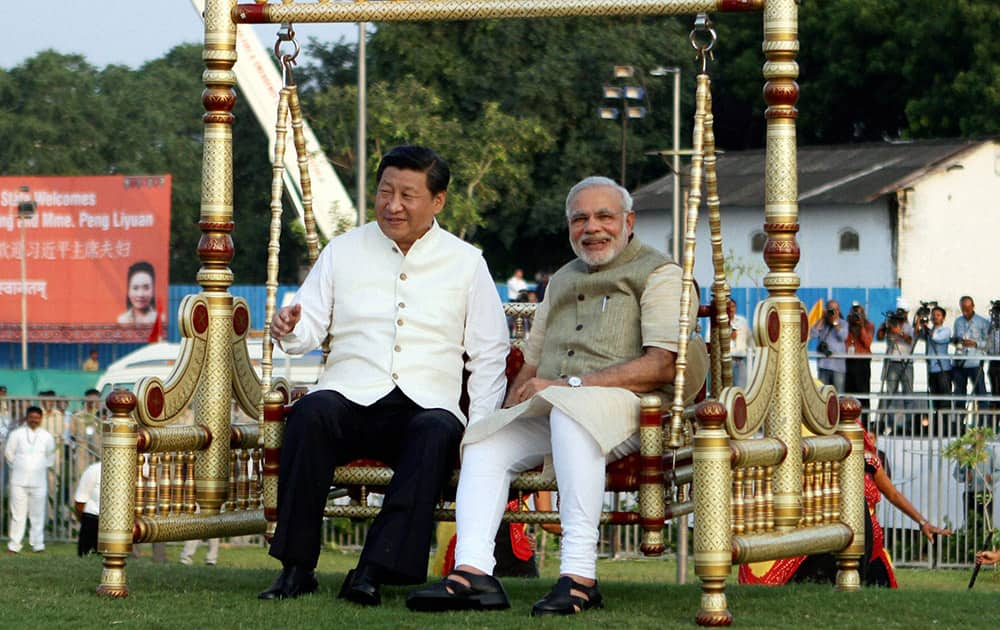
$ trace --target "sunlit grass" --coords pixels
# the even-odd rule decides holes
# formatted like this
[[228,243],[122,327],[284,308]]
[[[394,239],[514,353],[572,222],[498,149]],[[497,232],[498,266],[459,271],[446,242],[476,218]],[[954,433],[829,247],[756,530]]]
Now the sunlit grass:
[[[289,602],[258,601],[255,594],[269,585],[277,571],[277,563],[258,547],[223,547],[217,567],[203,565],[204,545],[190,567],[178,564],[180,545],[168,545],[168,564],[154,564],[148,556],[130,560],[127,569],[132,596],[121,600],[100,599],[94,594],[101,571],[100,557],[77,558],[71,545],[52,545],[45,554],[0,555],[0,572],[5,586],[0,590],[0,627],[147,628],[279,628],[289,627],[462,628],[565,627],[566,619],[529,619],[530,605],[550,588],[557,566],[556,558],[550,555],[541,580],[504,579],[513,606],[509,611],[486,613],[416,614],[404,609],[405,587],[385,587],[381,609],[365,609],[334,599],[345,572],[356,563],[356,554],[324,551],[319,565],[320,592]],[[900,570],[900,590],[867,589],[855,594],[840,593],[825,585],[804,585],[775,588],[728,586],[727,593],[736,628],[812,627],[827,628],[995,628],[1000,610],[1000,582],[992,570],[984,571],[972,593],[966,589],[969,571]],[[607,608],[571,622],[613,628],[663,628],[692,626],[700,592],[692,565],[688,584],[676,585],[673,561],[655,560],[602,561],[599,570]]]

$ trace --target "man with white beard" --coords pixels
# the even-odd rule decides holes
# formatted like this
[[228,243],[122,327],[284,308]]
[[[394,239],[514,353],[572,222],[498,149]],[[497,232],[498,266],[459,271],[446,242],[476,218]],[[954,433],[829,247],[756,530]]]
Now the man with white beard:
[[20,553],[27,520],[30,521],[29,542],[34,552],[45,551],[44,536],[48,487],[48,472],[55,465],[55,442],[52,435],[41,426],[43,414],[42,409],[36,406],[27,407],[25,424],[11,432],[5,450],[5,458],[10,467],[10,509],[11,513],[10,538],[7,549],[9,553]]
[[[657,391],[672,401],[676,354],[678,350],[682,272],[679,266],[632,236],[634,217],[630,193],[606,177],[590,177],[576,184],[567,195],[566,210],[570,242],[577,257],[553,275],[537,311],[525,355],[525,364],[509,388],[503,409],[468,426],[462,444],[462,466],[456,502],[457,540],[454,571],[442,582],[410,592],[407,607],[423,611],[508,608],[509,604],[501,583],[492,577],[494,537],[501,520],[512,476],[541,464],[550,456],[559,488],[562,541],[560,577],[551,592],[533,606],[532,615],[571,614],[603,606],[596,578],[598,528],[603,502],[606,464],[638,450],[640,395]],[[691,402],[704,381],[708,353],[697,337],[689,342],[684,398]],[[695,298],[689,315],[694,323],[698,304]]]

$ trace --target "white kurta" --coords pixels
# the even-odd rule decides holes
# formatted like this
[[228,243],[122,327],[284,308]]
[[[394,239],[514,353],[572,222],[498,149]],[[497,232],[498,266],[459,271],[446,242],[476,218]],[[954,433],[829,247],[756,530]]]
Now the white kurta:
[[34,552],[44,550],[44,532],[48,485],[48,470],[55,465],[55,442],[50,433],[41,427],[34,430],[25,425],[11,432],[5,450],[5,458],[10,467],[10,507],[11,513],[9,551],[16,553],[21,550],[26,524],[30,522],[29,541]]
[[[518,418],[547,416],[553,406],[580,423],[597,442],[605,455],[639,430],[640,396],[624,388],[600,387],[547,387],[528,400],[510,408],[499,410],[479,423],[469,424],[463,440],[463,446],[482,440]],[[641,321],[643,346],[657,347],[674,352],[678,350],[681,269],[672,263],[660,267],[651,274],[641,298]],[[707,349],[700,337],[695,336],[688,342],[685,394],[685,404],[692,402],[703,384],[708,366]],[[538,365],[544,338],[548,307],[548,292],[536,312],[531,333],[525,352],[526,365]],[[695,300],[690,308],[691,323],[696,322],[698,304]]]
[[318,348],[327,334],[332,335],[331,350],[326,368],[314,389],[332,389],[361,405],[371,405],[397,387],[422,408],[444,408],[465,423],[466,417],[459,408],[463,365],[470,373],[467,384],[470,399],[469,418],[474,422],[500,406],[506,385],[505,370],[510,338],[498,293],[480,251],[437,226],[436,222],[404,255],[374,222],[354,229],[330,241],[292,302],[302,306],[302,316],[292,333],[279,340],[284,351],[294,354]]
[[74,503],[84,503],[84,513],[99,516],[100,512],[101,462],[96,462],[87,467],[79,481],[74,496]]
[[41,427],[33,431],[26,424],[11,432],[5,450],[5,456],[10,468],[10,482],[12,486],[31,487],[47,487],[47,471],[55,464],[55,442],[51,434]]

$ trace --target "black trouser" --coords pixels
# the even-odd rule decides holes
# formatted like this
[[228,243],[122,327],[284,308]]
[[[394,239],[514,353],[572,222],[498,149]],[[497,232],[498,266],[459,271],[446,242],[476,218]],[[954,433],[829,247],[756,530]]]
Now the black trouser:
[[990,384],[990,393],[995,399],[991,404],[992,409],[996,409],[1000,408],[1000,361],[995,360],[990,362],[988,369],[988,376]]
[[845,384],[844,393],[863,394],[857,397],[863,409],[869,409],[869,403],[871,372],[871,359],[846,359],[846,365]]
[[[941,370],[941,371],[928,373],[928,389],[931,394],[942,394],[947,395],[951,393],[952,389],[952,379],[950,371]],[[949,401],[944,400],[934,399],[932,403],[935,410],[946,409],[951,407]]]
[[78,545],[77,550],[78,556],[82,557],[92,552],[97,552],[98,530],[98,516],[87,513],[83,513],[81,521],[81,525],[78,540]]
[[319,556],[323,513],[335,467],[360,458],[376,459],[394,468],[394,473],[380,511],[369,530],[359,564],[374,569],[385,584],[417,584],[426,581],[433,522],[432,515],[444,485],[454,470],[463,427],[453,413],[440,409],[423,410],[396,388],[382,399],[367,407],[354,403],[335,391],[322,390],[311,393],[295,404],[287,420],[281,454],[278,490],[278,522],[269,552],[286,566],[315,567]]

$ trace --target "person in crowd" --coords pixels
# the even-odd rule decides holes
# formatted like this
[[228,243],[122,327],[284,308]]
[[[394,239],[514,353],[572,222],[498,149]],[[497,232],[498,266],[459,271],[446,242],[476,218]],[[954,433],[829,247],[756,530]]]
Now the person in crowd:
[[99,444],[103,417],[100,395],[98,390],[92,388],[85,391],[84,396],[83,407],[70,416],[70,425],[69,429],[71,448],[71,456],[76,476],[79,478],[87,467],[100,455]]
[[[494,569],[494,539],[506,503],[511,476],[539,465],[550,455],[559,488],[559,516],[563,535],[559,578],[552,590],[532,607],[532,615],[571,614],[603,606],[596,575],[598,527],[603,501],[606,463],[638,450],[639,394],[660,391],[671,401],[679,334],[682,269],[633,236],[632,198],[627,191],[606,177],[588,177],[570,189],[565,206],[571,246],[577,257],[556,272],[538,309],[525,353],[525,363],[511,384],[503,410],[469,426],[463,441],[462,467],[456,501],[457,544],[455,554],[456,568],[441,582],[411,591],[406,602],[412,610],[495,609],[510,607],[503,585],[491,575]],[[704,381],[708,355],[703,341],[696,337],[689,342],[684,398],[691,402]],[[697,300],[692,300],[689,317],[696,321]]]
[[747,372],[749,367],[751,331],[746,318],[737,313],[737,305],[736,300],[730,297],[727,304],[727,312],[731,329],[731,341],[730,352],[732,359],[733,384],[738,387],[746,387]]
[[81,371],[96,372],[100,370],[99,354],[96,349],[91,349],[88,358],[84,360],[81,366]]
[[[864,492],[866,525],[864,554],[859,568],[862,582],[867,586],[899,587],[891,559],[884,545],[884,533],[876,514],[876,506],[883,496],[898,509],[918,524],[921,533],[932,543],[935,535],[952,535],[952,530],[939,527],[929,522],[903,493],[893,484],[886,471],[872,435],[864,430]],[[835,583],[837,568],[834,554],[828,553],[785,558],[769,563],[741,564],[737,577],[741,584],[780,585],[789,582],[817,581]]]
[[157,314],[155,292],[155,272],[152,264],[145,261],[138,261],[129,267],[127,273],[127,283],[126,310],[117,317],[117,324],[154,324],[157,319]]
[[956,464],[953,473],[954,478],[963,484],[964,490],[965,508],[970,523],[977,519],[983,519],[987,514],[992,515],[993,509],[992,498],[996,480],[1000,474],[1000,455],[997,451],[994,444],[985,444],[985,435],[978,435],[977,440],[977,446],[985,448],[986,458],[972,467]]
[[52,498],[55,506],[66,504],[69,499],[69,489],[65,488],[62,496],[58,496],[58,476],[63,473],[63,469],[67,460],[69,447],[67,442],[68,434],[68,428],[65,422],[65,414],[58,406],[59,401],[57,393],[53,390],[44,390],[38,392],[39,405],[42,410],[42,418],[41,427],[47,431],[55,441],[56,447],[54,466],[56,474],[49,478],[48,496]]
[[523,270],[519,268],[514,270],[513,274],[507,281],[507,296],[509,301],[517,301],[519,296],[522,291],[527,291],[528,285],[523,276]]
[[[927,357],[928,387],[929,394],[940,395],[947,395],[951,393],[952,375],[951,377],[952,365],[948,352],[952,336],[951,328],[945,324],[946,310],[938,305],[931,309],[930,321],[920,321],[918,334],[924,338]],[[939,399],[933,399],[932,404],[934,410],[938,411],[949,407],[948,401]]]
[[977,396],[986,396],[986,391],[982,360],[973,357],[985,355],[989,342],[989,321],[975,313],[975,301],[969,296],[963,296],[960,300],[961,316],[954,321],[954,341],[957,348],[953,360],[954,395],[963,396],[968,395],[968,384],[972,383],[973,394]]
[[538,271],[535,276],[536,286],[535,290],[537,295],[538,301],[544,300],[544,294],[549,282],[550,272],[546,271]]
[[64,415],[62,411],[57,408],[57,393],[53,390],[44,390],[38,392],[39,404],[43,411],[42,422],[42,427],[57,439],[62,436],[64,429]]
[[0,385],[0,446],[5,442],[10,432],[16,428],[15,423],[11,415],[11,411],[10,402],[7,398],[7,387],[4,385]]
[[[988,354],[995,357],[1000,356],[1000,299],[991,301],[987,350]],[[990,407],[995,410],[1000,408],[1000,360],[996,359],[992,359],[989,363],[988,370],[988,376],[990,388],[990,392],[993,397]]]
[[855,300],[847,316],[848,334],[845,344],[847,354],[856,355],[846,360],[844,393],[856,394],[863,409],[868,410],[870,405],[871,357],[871,345],[875,335],[875,328],[873,323],[867,319],[864,306]]
[[[180,564],[189,566],[193,564],[193,558],[202,540],[198,539],[192,539],[185,542],[179,560]],[[207,540],[208,548],[205,559],[206,566],[215,566],[218,561],[220,542],[220,538],[212,538]]]
[[844,357],[832,357],[831,355],[845,353],[848,330],[847,324],[841,317],[839,303],[835,300],[830,300],[827,305],[822,318],[810,329],[810,338],[817,339],[817,352],[823,355],[817,362],[817,377],[822,383],[834,386],[839,393],[845,391],[846,363]]
[[[901,433],[910,431],[908,418],[904,418],[898,422],[894,410],[900,406],[890,397],[901,390],[902,394],[910,396],[913,392],[913,375],[912,354],[914,343],[914,330],[908,319],[908,304],[898,298],[896,311],[890,313],[878,329],[876,335],[877,339],[886,342],[886,358],[883,363],[882,388],[885,395],[880,402],[880,410],[884,412],[880,421],[883,431]],[[914,408],[913,401],[907,400],[901,405],[907,409]]]
[[1000,550],[982,550],[977,552],[975,557],[977,564],[986,565],[991,565],[1000,562]]
[[414,584],[426,581],[434,509],[442,489],[453,472],[467,416],[459,408],[464,366],[468,370],[469,424],[474,424],[498,407],[504,397],[508,330],[498,294],[481,251],[441,229],[434,217],[444,209],[451,170],[444,160],[428,148],[400,145],[384,155],[376,174],[375,221],[330,240],[290,305],[278,310],[270,324],[270,333],[289,354],[317,349],[328,334],[333,339],[326,368],[314,389],[293,406],[287,420],[281,454],[278,494],[278,521],[269,553],[282,562],[282,572],[260,598],[283,599],[313,592],[318,587],[314,572],[320,549],[323,513],[334,468],[357,458],[378,459],[395,469],[381,509],[370,528],[357,567],[348,573],[339,596],[361,605],[379,605],[381,584]]
[[24,425],[11,432],[5,448],[5,459],[10,469],[10,537],[7,548],[9,553],[21,552],[26,525],[30,522],[29,542],[34,552],[43,552],[45,548],[44,535],[49,485],[49,471],[54,468],[56,447],[54,437],[42,425],[43,410],[36,406],[29,406],[26,411]]
[[74,505],[77,515],[80,520],[80,529],[78,538],[77,553],[79,557],[83,557],[92,552],[97,552],[97,546],[100,509],[101,462],[99,461],[88,466],[81,476],[74,495]]

